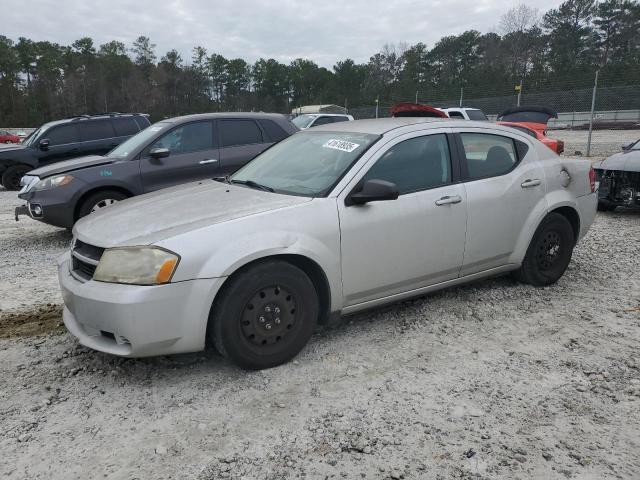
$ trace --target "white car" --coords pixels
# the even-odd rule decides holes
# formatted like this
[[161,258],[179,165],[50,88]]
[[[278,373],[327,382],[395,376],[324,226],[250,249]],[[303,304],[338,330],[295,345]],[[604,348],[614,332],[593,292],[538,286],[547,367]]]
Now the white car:
[[295,117],[292,121],[299,129],[304,130],[313,127],[335,123],[350,121],[354,121],[353,116],[345,114],[339,114],[319,113],[317,114],[302,114]]
[[446,113],[451,118],[456,118],[470,120],[484,121],[488,121],[488,119],[482,110],[476,108],[464,107],[453,107],[451,108],[441,108],[438,109]]
[[511,272],[522,281],[538,286],[552,284],[564,274],[577,241],[585,235],[595,217],[597,200],[594,172],[587,160],[564,160],[529,135],[485,122],[416,117],[345,122],[296,133],[264,152],[229,178],[199,182],[132,198],[81,219],[75,226],[72,249],[59,260],[59,281],[64,295],[64,323],[83,345],[111,354],[132,357],[202,351],[208,336],[222,354],[245,368],[267,368],[288,361],[302,349],[319,322],[462,283]]

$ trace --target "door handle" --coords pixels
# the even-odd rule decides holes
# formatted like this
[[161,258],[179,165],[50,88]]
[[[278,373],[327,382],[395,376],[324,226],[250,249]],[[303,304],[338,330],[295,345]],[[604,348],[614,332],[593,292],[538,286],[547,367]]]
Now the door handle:
[[541,180],[539,179],[528,179],[521,183],[521,187],[524,188],[528,188],[538,186],[541,184]]
[[461,202],[462,198],[458,195],[454,195],[452,196],[445,196],[436,201],[435,200],[435,205],[439,206],[451,204],[456,204]]
[[216,163],[218,162],[218,159],[207,159],[199,162],[200,165],[202,165]]

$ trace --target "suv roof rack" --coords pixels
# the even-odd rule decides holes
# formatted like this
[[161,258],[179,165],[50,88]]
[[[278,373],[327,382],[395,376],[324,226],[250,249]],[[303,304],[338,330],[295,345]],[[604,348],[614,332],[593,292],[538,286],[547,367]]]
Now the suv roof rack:
[[102,113],[91,114],[91,115],[87,114],[77,115],[66,117],[66,119],[71,119],[72,121],[76,121],[84,119],[87,119],[95,117],[104,117],[133,116],[144,116],[148,117],[148,114],[140,113],[132,113],[110,112],[100,112]]

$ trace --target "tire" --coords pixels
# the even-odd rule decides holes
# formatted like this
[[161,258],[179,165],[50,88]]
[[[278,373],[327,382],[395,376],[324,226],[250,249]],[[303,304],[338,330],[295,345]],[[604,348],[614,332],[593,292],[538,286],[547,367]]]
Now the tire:
[[553,284],[564,274],[570,262],[575,242],[573,229],[566,217],[556,213],[549,213],[538,227],[532,239],[520,269],[513,273],[519,281],[536,286],[545,286]]
[[311,280],[302,270],[286,262],[275,260],[269,260],[257,264],[231,277],[224,287],[211,312],[209,327],[209,335],[219,353],[225,356],[242,368],[255,370],[273,367],[288,361],[297,355],[306,344],[316,328],[319,311],[319,302],[316,290]]
[[119,201],[126,199],[128,196],[120,191],[112,190],[104,190],[95,193],[86,198],[82,203],[78,211],[78,215],[76,220],[88,215],[94,211],[99,210]]
[[7,144],[11,144],[14,143],[10,140],[7,140],[3,143]]
[[597,210],[600,211],[605,212],[609,212],[615,210],[616,206],[608,203],[602,202],[599,201],[597,205]]
[[30,166],[24,165],[19,164],[10,166],[3,172],[2,177],[2,184],[4,188],[11,191],[15,191],[20,189],[20,181],[23,176],[32,169]]

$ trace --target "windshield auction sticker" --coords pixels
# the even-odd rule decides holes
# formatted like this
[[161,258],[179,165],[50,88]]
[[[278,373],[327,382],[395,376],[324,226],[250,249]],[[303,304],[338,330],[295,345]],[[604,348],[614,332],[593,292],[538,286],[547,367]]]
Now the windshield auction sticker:
[[331,139],[321,146],[327,148],[338,150],[351,153],[361,145],[343,140]]

